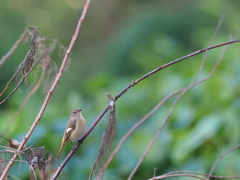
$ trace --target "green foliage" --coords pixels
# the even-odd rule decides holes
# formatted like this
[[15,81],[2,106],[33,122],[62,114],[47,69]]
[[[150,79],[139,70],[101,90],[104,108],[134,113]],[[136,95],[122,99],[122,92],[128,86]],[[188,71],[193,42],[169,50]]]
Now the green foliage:
[[[213,44],[229,41],[229,33],[234,37],[239,33],[239,5],[239,1],[174,1],[136,1],[94,1],[90,4],[89,11],[83,24],[77,43],[73,50],[70,63],[52,97],[39,124],[27,144],[42,146],[56,155],[67,120],[72,109],[78,107],[82,108],[88,128],[107,104],[106,91],[114,96],[134,80],[154,69],[173,60],[208,46],[220,18],[224,13],[224,20]],[[240,105],[239,92],[240,83],[239,54],[239,44],[228,46],[222,62],[212,78],[188,91],[177,104],[168,122],[133,179],[146,179],[152,177],[154,168],[158,168],[157,175],[176,170],[184,170],[208,173],[215,161],[222,153],[238,144],[240,122],[238,121]],[[2,56],[7,52],[23,31],[26,25],[35,25],[40,27],[39,32],[46,37],[56,38],[67,47],[82,9],[72,5],[73,1],[25,1],[24,6],[18,2],[12,7],[12,1],[2,0],[0,8],[0,47]],[[194,79],[198,70],[203,55],[198,55],[161,71],[145,80],[131,89],[116,102],[117,124],[117,136],[115,146],[126,132],[168,94],[190,84]],[[127,139],[105,173],[105,179],[126,179],[138,161],[150,141],[160,126],[175,98],[171,98]],[[103,132],[107,123],[105,116],[70,161],[64,170],[68,179],[87,179],[97,154]],[[11,124],[4,135],[8,138],[14,138],[21,141],[33,122],[45,97],[41,88],[31,98],[21,112]],[[17,91],[6,103],[0,105],[0,132],[20,106],[29,91],[26,87],[21,86],[21,91]],[[0,90],[4,88],[17,66],[24,58],[28,50],[29,44],[19,45],[16,51],[0,69]],[[239,171],[239,154],[235,151],[225,157],[221,162],[214,173],[223,176],[237,175]],[[205,67],[201,77],[208,75],[220,55],[220,49],[208,51]],[[22,165],[19,175],[17,162],[11,173],[24,179],[29,179],[27,165]],[[64,158],[71,148],[70,143],[65,146],[59,161]],[[52,58],[60,66],[62,58],[54,54]],[[15,87],[12,83],[2,99]]]

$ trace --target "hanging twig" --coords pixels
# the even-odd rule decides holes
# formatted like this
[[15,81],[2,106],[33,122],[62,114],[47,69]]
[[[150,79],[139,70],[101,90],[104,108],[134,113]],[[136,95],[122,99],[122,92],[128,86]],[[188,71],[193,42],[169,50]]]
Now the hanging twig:
[[27,77],[29,74],[38,63],[45,55],[45,53],[43,56],[39,58],[29,70],[25,75],[24,77],[23,75],[23,77],[19,82],[12,92],[3,100],[0,102],[1,105],[3,103],[10,98],[19,87],[24,81]]
[[27,26],[29,27],[26,27],[24,31],[20,37],[15,43],[12,47],[8,52],[6,55],[4,55],[0,61],[0,68],[6,61],[13,53],[20,44],[26,40],[24,39],[28,36],[26,35],[29,35],[29,29],[33,29],[35,28],[31,26]]
[[43,56],[33,65],[32,65],[34,61],[34,57],[36,49],[35,43],[38,29],[38,27],[34,29],[30,45],[30,48],[25,58],[21,64],[17,67],[16,71],[9,81],[8,82],[6,86],[2,92],[1,92],[0,96],[7,90],[8,86],[15,76],[17,77],[17,76],[20,72],[21,69],[23,77],[18,83],[15,88],[4,100],[0,102],[0,104],[4,103],[7,99],[11,97],[12,95],[27,78],[29,74],[41,59]]

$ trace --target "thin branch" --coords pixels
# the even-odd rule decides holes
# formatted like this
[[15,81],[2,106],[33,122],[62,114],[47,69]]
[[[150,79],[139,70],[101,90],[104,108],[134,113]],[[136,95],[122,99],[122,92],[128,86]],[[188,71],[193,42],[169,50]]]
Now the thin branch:
[[[0,98],[2,95],[7,89],[12,80],[13,80],[18,73],[18,71],[16,71],[7,83],[5,87],[1,93],[0,94]],[[21,84],[19,83],[18,85],[20,86]],[[22,83],[24,81],[20,82]]]
[[[219,21],[212,37],[210,41],[208,46],[211,46],[218,32],[223,21],[224,16],[222,16]],[[209,51],[206,51],[203,56],[202,62],[198,71],[198,73],[194,81],[197,81],[199,79],[200,75],[202,72],[203,67],[204,67],[207,55],[207,52]]]
[[[134,81],[117,94],[114,98],[113,101],[117,101],[118,99],[119,98],[131,88],[143,80],[147,78],[161,70],[176,63],[180,62],[188,58],[199,54],[209,50],[212,49],[214,49],[223,46],[235,43],[240,42],[240,38],[236,40],[230,41],[212,46],[202,49],[185,56],[170,62],[164,65],[159,67],[148,73],[138,79]],[[69,153],[62,163],[60,167],[57,169],[56,173],[52,179],[53,180],[55,179],[68,162],[75,152],[87,137],[95,127],[108,110],[109,109],[109,105],[108,104],[96,119],[90,127],[83,136]]]
[[15,88],[9,95],[9,96],[2,101],[0,103],[1,104],[3,103],[15,92],[25,79],[27,79],[27,78],[29,74],[33,69],[35,66],[43,56],[32,66],[32,64],[34,61],[33,57],[35,54],[36,46],[35,48],[36,35],[39,28],[37,27],[36,27],[33,32],[32,39],[30,43],[30,48],[25,58],[21,64],[17,67],[16,71],[9,81],[8,82],[4,89],[1,93],[0,96],[7,90],[8,86],[14,77],[18,75],[22,67],[22,71],[23,77],[22,79]]
[[160,127],[155,134],[153,138],[148,145],[145,151],[139,160],[137,164],[134,168],[132,172],[130,174],[128,178],[128,180],[131,180],[138,169],[145,158],[155,142],[160,133],[167,122],[168,121],[173,110],[175,105],[186,92],[194,86],[189,86],[189,87],[182,89],[184,90],[180,93],[172,104],[170,108],[168,113],[164,119]]
[[32,179],[37,180],[36,174],[34,169],[30,164],[30,167],[31,171],[29,171],[33,173],[30,174],[30,180],[34,180]]
[[[196,175],[208,176],[208,174],[200,173],[193,172],[189,171],[172,171],[174,172],[170,172],[163,175],[154,177],[147,180],[152,180],[163,179],[171,177],[185,176],[189,174]],[[225,176],[227,177],[219,176],[212,175],[209,177],[213,178],[222,179],[230,179],[239,178],[240,176]],[[204,180],[207,180],[205,177]]]
[[120,149],[123,144],[130,135],[141,125],[152,115],[168,100],[172,97],[179,93],[183,91],[185,89],[181,89],[179,90],[178,90],[172,93],[167,96],[161,101],[149,112],[139,121],[134,124],[136,125],[132,126],[132,127],[123,137],[118,144],[112,153],[109,157],[104,167],[105,170],[110,163],[114,157]]
[[[0,102],[1,105],[3,103],[10,98],[19,87],[24,81],[28,76],[33,69],[38,63],[46,54],[43,55],[43,56],[39,58],[29,70],[23,77],[19,82],[12,92],[3,100]],[[18,73],[17,71],[11,79]],[[10,80],[7,85],[6,87],[7,87],[11,80]]]
[[222,154],[221,155],[216,161],[210,171],[207,177],[207,180],[209,180],[210,176],[211,178],[214,171],[216,168],[216,167],[225,156],[229,153],[239,148],[240,148],[240,144],[238,144],[238,145],[228,150]]
[[[10,79],[4,89],[0,94],[1,97],[3,93],[7,90],[8,86],[13,79],[14,77],[18,75],[22,67],[23,67],[22,71],[23,75],[25,78],[25,79],[27,78],[27,74],[29,74],[28,72],[32,70],[31,67],[33,62],[34,61],[33,56],[34,56],[36,47],[35,48],[36,35],[39,28],[37,26],[33,31],[32,38],[30,44],[30,48],[25,58],[21,63],[16,69],[14,74]],[[27,64],[31,65],[31,66],[26,66],[26,64]],[[31,60],[31,63],[29,63],[29,60]],[[19,86],[21,83],[23,82],[19,83]],[[26,70],[28,71],[23,71]]]
[[14,180],[23,180],[17,177],[12,175],[8,175],[8,177]]
[[[176,104],[180,99],[187,91],[191,89],[195,86],[207,80],[212,76],[219,64],[223,57],[223,55],[227,47],[226,45],[222,50],[218,59],[215,65],[212,70],[209,74],[209,75],[204,78],[204,79],[197,81],[194,80],[191,84],[187,87],[177,96],[175,100],[172,104],[170,108],[168,113],[164,119],[160,127],[156,133],[155,134],[153,138],[150,142],[145,151],[139,160],[137,164],[134,168],[132,172],[130,174],[128,178],[128,180],[131,180],[145,158],[153,145],[155,142],[160,133],[170,117],[171,114]],[[202,68],[200,68],[198,73],[197,76],[200,74],[201,74]],[[205,61],[204,58],[203,60]]]
[[[76,29],[69,46],[61,65],[61,66],[57,75],[50,89],[47,94],[45,99],[40,110],[33,123],[30,129],[27,134],[26,134],[19,147],[18,150],[19,151],[21,150],[31,135],[41,118],[50,99],[61,77],[69,58],[71,52],[79,33],[80,29],[85,17],[90,1],[91,0],[87,0],[81,17],[79,21],[78,22]],[[9,162],[4,170],[1,175],[0,179],[4,179],[6,176],[9,170],[13,164],[13,162],[17,157],[16,153],[12,158],[12,161]]]
[[[16,150],[10,150],[6,149],[8,150],[0,150],[0,153],[16,153]],[[21,152],[20,151],[20,153],[21,153]],[[0,159],[0,161],[1,161],[1,160]]]
[[[175,95],[184,91],[184,87],[183,89],[178,90],[172,93],[167,96],[161,101],[147,114],[131,128],[124,136],[120,141],[117,146],[112,153],[108,159],[104,167],[105,170],[107,167],[110,163],[121,147],[124,142],[134,131],[137,128],[143,123],[157,110],[169,99]],[[197,80],[201,73],[203,68],[206,57],[206,52],[203,57],[202,63],[197,75],[194,81]],[[219,22],[212,38],[210,42],[210,44],[211,44],[217,33],[219,29],[223,19],[223,17],[222,17]]]
[[132,172],[130,174],[128,178],[128,180],[131,180],[136,172],[147,155],[151,148],[155,142],[160,133],[165,125],[169,119],[172,112],[174,108],[174,107],[176,104],[180,99],[188,90],[192,88],[192,86],[187,87],[189,88],[184,88],[183,90],[177,97],[171,106],[168,113],[164,119],[160,127],[156,133],[155,133],[154,137],[150,142],[145,151],[139,160],[137,164],[134,168]]
[[141,77],[138,79],[134,81],[120,92],[118,95],[116,95],[114,99],[115,101],[125,93],[132,87],[139,83],[141,81],[145,79],[159,71],[172,65],[182,61],[186,59],[199,54],[209,50],[213,49],[230,44],[237,43],[235,42],[240,42],[240,39],[238,39],[236,40],[230,41],[223,43],[208,47],[197,51],[183,57],[177,59],[157,68]]
[[7,59],[11,56],[18,46],[23,42],[24,42],[24,38],[26,38],[26,35],[29,35],[29,28],[34,29],[34,27],[28,26],[30,27],[26,27],[24,31],[20,37],[15,43],[12,47],[7,53],[8,54],[4,55],[0,61],[0,67],[5,63]]
[[149,179],[149,180],[153,180],[162,179],[173,177],[178,177],[182,176],[187,177],[192,177],[204,180],[205,180],[207,179],[196,175],[184,174],[175,174],[173,175],[159,176]]
[[37,91],[41,84],[44,78],[45,72],[45,70],[43,69],[40,77],[38,81],[31,91],[29,92],[22,103],[18,109],[14,114],[13,116],[6,125],[1,132],[0,135],[3,135],[6,130],[8,130],[9,135],[11,132],[10,133],[8,128],[11,123],[12,125],[12,123],[16,118],[26,104],[33,94]]

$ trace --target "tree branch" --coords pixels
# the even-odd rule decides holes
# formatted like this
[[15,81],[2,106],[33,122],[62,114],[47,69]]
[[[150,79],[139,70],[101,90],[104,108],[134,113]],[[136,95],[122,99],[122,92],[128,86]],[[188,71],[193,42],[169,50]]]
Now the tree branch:
[[[57,75],[50,89],[47,94],[45,99],[40,110],[33,123],[30,129],[27,134],[26,134],[19,147],[18,150],[19,151],[21,150],[31,135],[41,118],[50,99],[61,77],[69,58],[71,52],[79,33],[80,29],[85,17],[90,1],[91,0],[87,0],[81,17],[78,22],[76,29],[71,41],[64,58],[62,62],[61,66]],[[9,162],[1,175],[0,179],[4,179],[6,176],[9,170],[13,164],[13,161],[17,158],[17,154],[15,154],[12,158],[10,162]]]
[[[143,80],[147,78],[161,70],[170,66],[174,64],[182,61],[186,59],[199,54],[207,51],[213,49],[227,45],[235,43],[240,42],[240,39],[235,39],[237,40],[230,41],[205,48],[192,53],[183,57],[179,58],[175,60],[165,64],[159,67],[148,73],[136,80],[135,80],[121,91],[116,95],[113,99],[114,102],[118,100],[118,98],[119,98],[131,88]],[[75,152],[87,137],[95,127],[108,110],[109,109],[109,105],[107,105],[97,118],[90,127],[87,131],[74,147],[69,153],[62,163],[60,167],[57,170],[52,179],[53,180],[55,180],[67,163],[73,155]]]

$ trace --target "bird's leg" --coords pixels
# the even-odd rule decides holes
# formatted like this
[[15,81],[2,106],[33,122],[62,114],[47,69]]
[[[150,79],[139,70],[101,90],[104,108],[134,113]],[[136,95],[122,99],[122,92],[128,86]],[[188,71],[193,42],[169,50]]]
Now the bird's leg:
[[72,150],[75,154],[76,151],[76,148],[75,148],[73,143],[74,142],[70,141],[72,146]]

